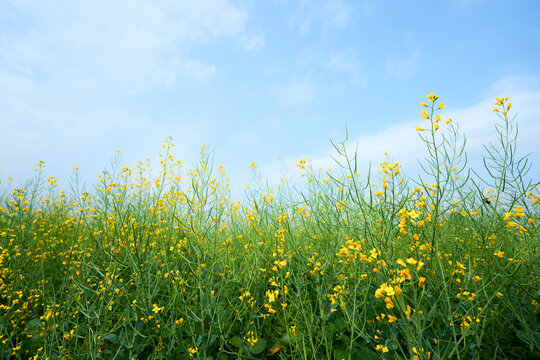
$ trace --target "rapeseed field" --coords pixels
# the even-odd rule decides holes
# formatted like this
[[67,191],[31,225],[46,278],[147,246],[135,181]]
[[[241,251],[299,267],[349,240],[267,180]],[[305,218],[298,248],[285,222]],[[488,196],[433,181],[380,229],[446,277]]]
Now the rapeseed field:
[[0,211],[0,358],[5,359],[520,359],[540,359],[540,294],[539,227],[540,199],[538,184],[528,179],[528,158],[516,158],[517,127],[508,98],[496,99],[494,111],[498,142],[485,147],[484,169],[468,169],[464,137],[460,135],[455,121],[441,118],[444,106],[432,92],[422,105],[417,130],[430,155],[421,161],[422,175],[405,178],[400,163],[385,162],[364,175],[344,142],[333,144],[340,156],[333,171],[316,171],[307,159],[297,162],[306,185],[296,189],[283,182],[280,186],[251,188],[244,201],[231,201],[229,181],[223,166],[214,167],[205,147],[197,166],[187,172],[172,155],[173,140],[166,140],[158,170],[152,175],[149,163],[139,163],[134,169],[118,164],[99,176],[96,186],[90,191],[81,190],[75,175],[70,191],[60,191],[55,178],[43,176],[43,162],[37,165],[35,178],[23,189],[3,184]]

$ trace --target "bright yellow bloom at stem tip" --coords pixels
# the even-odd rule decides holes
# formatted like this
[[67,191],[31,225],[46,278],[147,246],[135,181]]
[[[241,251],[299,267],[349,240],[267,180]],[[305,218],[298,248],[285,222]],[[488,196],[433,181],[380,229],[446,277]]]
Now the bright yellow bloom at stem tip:
[[193,357],[193,355],[197,353],[198,349],[198,347],[193,348],[189,347],[191,348],[188,348],[189,356],[192,357]]
[[426,95],[426,97],[430,100],[428,101],[435,102],[438,98],[438,96],[434,95],[432,91],[430,94]]

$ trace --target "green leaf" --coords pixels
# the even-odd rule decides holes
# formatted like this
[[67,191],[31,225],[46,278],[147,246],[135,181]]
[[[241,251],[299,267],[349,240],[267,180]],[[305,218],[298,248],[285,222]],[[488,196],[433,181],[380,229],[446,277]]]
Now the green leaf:
[[257,342],[250,350],[251,353],[256,355],[261,353],[262,352],[266,349],[266,344],[267,344],[265,339],[259,338]]
[[110,333],[101,339],[106,340],[114,344],[118,344],[119,343],[117,335],[113,333]]
[[41,320],[37,318],[30,320],[26,325],[27,330],[28,328],[27,334],[31,336],[31,341],[36,342],[42,341],[43,339],[39,336],[41,332]]
[[240,337],[236,336],[230,340],[230,342],[231,344],[236,347],[239,348],[242,346],[243,342],[243,341]]
[[380,359],[379,355],[368,348],[366,347],[361,347],[363,348],[358,348],[353,351],[353,356],[351,357],[355,359],[372,360],[376,360]]
[[145,327],[145,323],[142,321],[141,320],[137,320],[135,323],[135,328],[139,331],[140,331]]
[[219,353],[217,356],[217,360],[228,360],[228,356],[224,353]]
[[280,338],[279,342],[285,345],[290,345],[291,341],[289,334],[288,334],[284,335],[284,336]]
[[171,354],[173,352],[176,341],[177,340],[173,338],[169,346],[168,350],[168,354]]
[[[36,318],[35,318],[27,322],[26,326],[28,329],[29,330],[33,330],[38,329],[41,327],[41,323],[40,319]],[[4,328],[3,327],[0,323],[0,329]]]

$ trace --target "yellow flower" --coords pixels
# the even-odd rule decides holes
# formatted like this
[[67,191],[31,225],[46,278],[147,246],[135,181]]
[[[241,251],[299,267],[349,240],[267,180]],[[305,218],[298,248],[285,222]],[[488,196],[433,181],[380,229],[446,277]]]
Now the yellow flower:
[[415,265],[417,264],[417,260],[416,260],[413,258],[408,258],[407,261],[407,263],[411,265]]
[[503,251],[499,251],[495,253],[494,254],[494,255],[500,258],[502,258],[504,256],[504,252]]
[[277,290],[272,291],[268,290],[265,295],[268,297],[269,303],[275,302],[277,297],[279,294],[279,290],[275,289]]
[[421,101],[420,106],[427,107],[429,106],[424,102],[422,102]]
[[397,319],[398,318],[391,315],[388,315],[388,322],[391,323],[396,321]]
[[385,285],[386,285],[384,289],[386,293],[386,296],[391,296],[395,295],[395,292],[392,286],[384,284]]
[[419,280],[418,286],[421,287],[423,286],[426,280],[426,278],[424,277],[420,277]]
[[442,109],[446,106],[442,103],[443,102],[439,103],[439,109]]
[[399,270],[400,275],[404,277],[409,280],[411,279],[410,269],[406,268],[402,270]]
[[433,102],[437,100],[438,98],[438,96],[434,95],[432,91],[430,94],[426,95],[426,96],[429,100],[429,101]]
[[381,351],[384,353],[385,353],[389,351],[387,347],[380,344],[376,346],[376,350]]

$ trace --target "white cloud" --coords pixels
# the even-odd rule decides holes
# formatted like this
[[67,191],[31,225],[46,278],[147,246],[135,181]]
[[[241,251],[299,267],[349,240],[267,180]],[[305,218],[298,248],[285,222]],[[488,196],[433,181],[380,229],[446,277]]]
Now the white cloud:
[[150,119],[137,107],[132,106],[133,100],[180,82],[183,87],[203,84],[211,80],[217,72],[216,67],[192,56],[191,49],[194,45],[203,45],[225,36],[242,37],[248,13],[224,0],[162,1],[77,1],[49,4],[33,1],[8,1],[2,6],[10,8],[10,16],[6,17],[0,37],[0,126],[7,135],[0,144],[0,161],[2,174],[22,180],[29,176],[29,171],[38,160],[47,160],[54,175],[61,176],[74,165],[85,164],[91,174],[102,168],[103,162],[116,147],[130,148],[135,151],[148,152],[163,141],[162,134],[191,134],[178,142],[188,147],[198,147],[212,130],[212,125],[193,128],[192,122],[205,123],[197,119],[177,119],[174,126],[165,125],[162,119]]
[[396,59],[395,57],[388,56],[386,62],[386,78],[409,78],[413,76],[420,68],[420,58],[421,52],[418,50],[416,50],[407,57],[403,58]]
[[[447,108],[440,115],[445,121],[449,116],[459,125],[460,133],[467,137],[466,148],[470,166],[476,169],[482,166],[481,158],[485,153],[483,146],[497,143],[497,137],[494,126],[498,119],[493,112],[495,96],[509,96],[513,106],[512,111],[518,114],[516,121],[519,127],[519,134],[517,143],[518,157],[532,152],[530,159],[535,165],[531,174],[536,180],[540,180],[540,171],[537,170],[540,163],[540,149],[538,145],[538,134],[540,134],[540,92],[537,80],[526,78],[507,78],[495,84],[486,99],[474,105],[464,108],[452,110],[452,106],[447,104]],[[379,163],[386,160],[385,152],[390,153],[391,159],[401,163],[406,174],[415,176],[421,170],[417,162],[428,155],[425,145],[418,136],[415,126],[423,126],[420,114],[416,120],[404,121],[376,133],[353,135],[348,143],[347,151],[352,155],[359,146],[357,159],[360,171],[365,175],[371,162],[372,171],[378,171]],[[332,147],[316,150],[311,154],[299,154],[284,159],[278,164],[260,164],[261,174],[274,186],[280,183],[280,179],[284,176],[294,182],[299,180],[296,164],[300,158],[311,158],[313,168],[325,171],[329,168],[337,169],[338,167],[330,155],[337,157]],[[536,87],[522,86],[527,83]],[[445,125],[440,126],[444,129]]]
[[312,28],[315,26],[321,26],[325,29],[332,28],[345,28],[350,22],[352,12],[353,8],[344,1],[340,0],[332,0],[323,2],[310,0],[304,0],[300,2],[298,11],[292,15],[289,21],[292,25],[298,27],[301,34],[306,35],[311,32]]
[[360,2],[358,13],[363,16],[365,17],[369,17],[374,15],[376,11],[377,5],[378,4],[376,0],[366,0],[361,3]]
[[[98,87],[129,93],[143,91],[157,84],[168,84],[178,73],[189,71],[195,79],[209,79],[208,65],[193,67],[195,60],[189,58],[189,49],[192,44],[204,43],[219,36],[237,35],[243,32],[247,15],[246,11],[236,8],[225,1],[203,1],[161,2],[128,1],[122,2],[92,1],[65,2],[60,5],[53,6],[33,2],[15,1],[10,4],[16,9],[20,17],[28,21],[29,27],[17,33],[2,36],[0,40],[0,58],[7,69],[25,74],[35,79],[65,76],[69,82],[79,82],[78,87],[89,86],[88,91],[96,91]],[[83,75],[92,73],[91,79]],[[200,75],[193,72],[201,71]]]
[[230,143],[236,145],[236,146],[240,145],[241,147],[244,146],[254,146],[259,144],[261,140],[259,136],[254,132],[246,130],[237,130],[232,136],[230,139]]
[[194,82],[199,84],[203,84],[207,82],[215,75],[216,71],[215,66],[211,66],[203,64],[199,61],[195,59],[191,59],[184,62],[179,65],[178,75],[183,78]]
[[340,51],[333,54],[330,58],[327,65],[331,70],[342,73],[347,74],[349,80],[352,86],[360,86],[364,87],[367,86],[368,79],[366,73],[362,72],[362,67],[360,62],[351,53],[344,51]]
[[323,13],[327,15],[328,22],[338,28],[342,28],[346,27],[349,23],[352,10],[352,7],[346,4],[342,1],[330,1],[325,3],[325,5],[323,8]]
[[263,48],[265,44],[265,39],[264,35],[256,33],[251,33],[253,34],[243,34],[240,39],[245,50],[250,51],[255,51],[259,50]]
[[303,81],[293,81],[288,84],[283,86],[277,87],[271,90],[271,95],[277,99],[281,103],[287,105],[305,105],[310,103],[316,98],[317,92],[317,87],[313,84],[309,82]]

